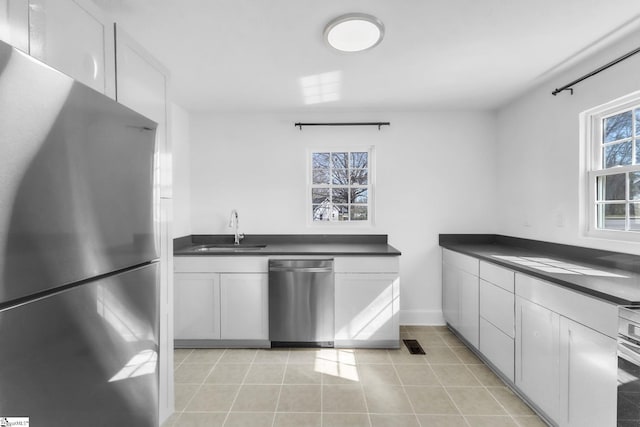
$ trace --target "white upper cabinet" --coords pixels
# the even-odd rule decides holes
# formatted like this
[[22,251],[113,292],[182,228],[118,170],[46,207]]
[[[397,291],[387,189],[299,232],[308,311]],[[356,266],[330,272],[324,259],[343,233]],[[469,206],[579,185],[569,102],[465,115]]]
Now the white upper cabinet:
[[115,31],[116,43],[116,69],[117,79],[116,97],[117,101],[142,114],[158,123],[157,134],[157,139],[160,155],[159,161],[160,171],[159,177],[160,195],[165,198],[171,198],[171,152],[167,135],[167,122],[168,118],[167,103],[167,91],[168,71],[152,56],[120,27],[116,25]]
[[98,7],[88,0],[29,0],[29,54],[79,81],[110,97],[115,97],[114,49],[113,24]]
[[28,0],[0,0],[0,40],[5,42],[25,52],[29,53],[29,9]]

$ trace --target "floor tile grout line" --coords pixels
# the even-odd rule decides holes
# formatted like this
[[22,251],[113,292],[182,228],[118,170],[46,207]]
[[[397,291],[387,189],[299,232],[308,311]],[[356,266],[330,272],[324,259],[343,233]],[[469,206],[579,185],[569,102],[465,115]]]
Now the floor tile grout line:
[[[212,366],[207,374],[203,377],[202,381],[189,400],[185,404],[183,409],[181,410],[177,420],[178,422],[182,418],[188,407],[198,393],[202,389],[205,384],[208,377],[212,372],[226,351],[225,349],[221,355],[217,358],[215,363]],[[191,349],[188,356],[183,359],[182,363],[186,363],[187,357],[189,357],[196,352],[196,349]]]
[[[232,411],[234,405],[238,397],[248,375],[250,371],[254,361],[257,355],[257,349],[251,359],[251,360],[248,364],[249,366],[242,379],[240,383],[233,399],[230,405],[224,420],[222,424],[224,426],[227,422]],[[220,361],[224,355],[231,349],[226,349],[222,356],[221,354]]]
[[[434,373],[436,379],[450,400],[458,412],[462,417],[465,423],[469,427],[471,427],[470,423],[467,418],[463,413],[458,405],[452,397],[440,378],[437,374],[435,370],[431,367],[432,363],[427,360],[427,362],[431,368]],[[450,343],[446,343],[453,353],[456,358],[462,363],[463,362],[455,353],[449,344]]]
[[278,396],[276,400],[276,404],[273,413],[272,422],[271,426],[273,427],[275,426],[276,416],[279,405],[285,378],[288,367],[288,365],[290,354],[290,350],[288,350],[287,353],[287,358],[282,375],[281,381],[279,389]]
[[513,416],[506,407],[498,398],[493,395],[489,389],[487,385],[482,382],[470,368],[469,370],[483,386],[485,390],[502,408],[507,416],[517,425],[519,424],[514,418]]
[[[454,346],[447,342],[447,344],[451,349],[454,353],[456,357],[460,360],[476,379],[490,396],[493,398],[504,411],[507,416],[517,425],[520,424],[500,401],[492,394],[488,388],[474,372],[469,368],[465,365],[468,365],[454,350],[455,347],[459,348],[463,346]],[[465,345],[464,347],[470,352],[477,358],[478,356],[470,349]],[[466,424],[470,425],[466,415],[463,414]],[[445,386],[445,390],[451,399],[451,397],[448,391]],[[480,359],[479,359],[483,365],[489,367]],[[494,375],[493,371],[491,371]]]
[[396,364],[391,365],[399,381],[402,388],[404,394],[411,408],[412,412],[413,415],[418,425],[422,425],[421,424],[419,420],[414,406],[405,387],[404,383],[401,379],[396,367]]

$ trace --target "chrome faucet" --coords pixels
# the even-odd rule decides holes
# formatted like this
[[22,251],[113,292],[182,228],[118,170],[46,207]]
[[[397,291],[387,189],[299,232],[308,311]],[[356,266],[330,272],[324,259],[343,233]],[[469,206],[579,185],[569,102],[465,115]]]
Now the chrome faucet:
[[245,235],[243,233],[239,233],[239,218],[238,213],[236,209],[232,209],[231,213],[228,227],[230,228],[234,228],[234,243],[235,245],[239,245],[241,240],[244,239]]

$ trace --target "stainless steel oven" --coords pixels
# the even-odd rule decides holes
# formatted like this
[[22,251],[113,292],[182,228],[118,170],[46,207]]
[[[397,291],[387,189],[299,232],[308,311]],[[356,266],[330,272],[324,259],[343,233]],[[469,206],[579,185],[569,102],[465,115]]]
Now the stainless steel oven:
[[619,312],[618,339],[618,370],[617,413],[617,427],[640,427],[640,306],[620,307]]

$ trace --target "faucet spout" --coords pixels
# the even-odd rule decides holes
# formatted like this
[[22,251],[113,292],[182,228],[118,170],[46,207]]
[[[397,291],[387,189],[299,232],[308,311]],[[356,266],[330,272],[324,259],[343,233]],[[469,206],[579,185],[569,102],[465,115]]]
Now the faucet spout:
[[236,209],[232,209],[231,213],[228,227],[230,228],[234,228],[234,243],[235,245],[239,245],[241,240],[245,237],[244,234],[239,232],[239,217],[238,212]]

